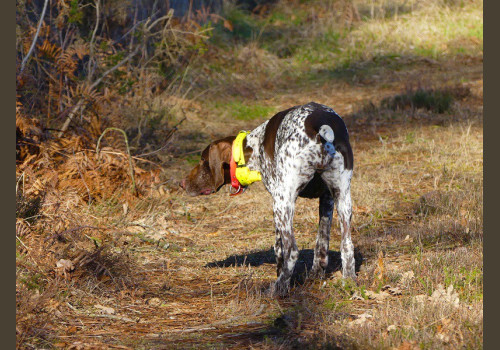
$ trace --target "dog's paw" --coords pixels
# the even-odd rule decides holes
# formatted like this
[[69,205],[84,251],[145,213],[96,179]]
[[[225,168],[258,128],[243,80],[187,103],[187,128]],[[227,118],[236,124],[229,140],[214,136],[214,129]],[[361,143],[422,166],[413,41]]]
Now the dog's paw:
[[307,277],[309,279],[324,279],[325,277],[325,269],[319,266],[313,266]]
[[342,278],[345,279],[350,279],[356,282],[357,278],[357,276],[355,272],[353,271],[342,271]]
[[282,298],[288,296],[290,288],[290,284],[288,279],[288,281],[283,281],[282,279],[278,279],[273,285],[271,289],[271,295],[274,297]]
[[350,286],[359,286],[356,275],[353,276],[355,277],[350,277],[342,276],[341,282],[343,287]]

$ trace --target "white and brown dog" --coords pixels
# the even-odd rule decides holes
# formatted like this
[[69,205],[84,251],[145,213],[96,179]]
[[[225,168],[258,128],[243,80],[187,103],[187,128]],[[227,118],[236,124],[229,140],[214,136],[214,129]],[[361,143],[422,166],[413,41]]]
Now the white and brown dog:
[[[280,296],[288,293],[291,278],[298,255],[298,250],[292,227],[296,197],[319,198],[319,229],[314,254],[314,259],[311,275],[323,276],[328,263],[329,240],[334,204],[336,205],[341,229],[341,245],[342,273],[344,278],[356,279],[354,253],[351,237],[350,225],[352,214],[350,183],[353,171],[353,155],[345,122],[331,108],[313,102],[300,106],[296,106],[280,112],[248,134],[243,142],[243,147],[247,168],[260,172],[264,185],[273,198],[274,219],[276,238],[274,249],[276,257],[278,278],[274,286],[274,292]],[[215,193],[225,184],[231,183],[230,167],[234,135],[211,143],[202,153],[200,162],[180,184],[192,196]]]

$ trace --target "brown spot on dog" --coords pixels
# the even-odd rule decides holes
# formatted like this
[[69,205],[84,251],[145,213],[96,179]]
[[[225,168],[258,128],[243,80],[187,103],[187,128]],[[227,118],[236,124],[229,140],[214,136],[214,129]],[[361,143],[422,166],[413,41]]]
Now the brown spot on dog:
[[279,112],[272,117],[267,124],[265,129],[263,145],[264,146],[264,150],[269,157],[274,161],[274,154],[275,148],[276,136],[278,129],[281,124],[284,117],[292,110],[298,108],[296,106],[280,112]]

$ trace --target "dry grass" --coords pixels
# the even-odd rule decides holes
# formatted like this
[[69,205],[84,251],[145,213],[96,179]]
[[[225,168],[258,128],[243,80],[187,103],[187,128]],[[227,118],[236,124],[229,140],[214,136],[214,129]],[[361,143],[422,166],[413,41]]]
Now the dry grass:
[[[271,299],[266,292],[275,275],[271,202],[262,185],[256,183],[245,195],[228,199],[226,191],[202,199],[189,197],[173,188],[159,187],[138,199],[129,199],[125,212],[120,197],[108,195],[99,204],[70,206],[71,210],[57,214],[45,205],[40,220],[25,230],[19,224],[18,271],[18,341],[24,345],[89,346],[115,348],[167,347],[246,348],[308,347],[385,348],[402,346],[449,347],[463,346],[476,348],[482,344],[482,139],[480,112],[468,101],[458,101],[450,114],[439,115],[423,110],[401,112],[377,108],[345,118],[349,122],[356,156],[356,172],[353,180],[354,218],[354,240],[365,260],[360,270],[358,286],[343,286],[336,275],[315,283],[298,284],[286,300]],[[298,199],[295,226],[299,246],[303,251],[298,266],[309,265],[317,227],[317,201]],[[435,303],[431,297],[440,285],[453,288],[459,299],[458,305],[444,302]],[[65,275],[55,267],[60,258],[73,261],[76,268]],[[31,306],[33,293],[20,292],[33,282],[41,292],[36,306]],[[171,168],[171,176],[178,178],[190,165],[182,162]],[[387,295],[380,289],[385,285],[400,289],[401,295]],[[330,249],[338,251],[339,237],[334,232]],[[57,294],[50,294],[48,284],[58,282]],[[88,264],[78,265],[82,254],[88,258]],[[50,311],[58,315],[56,320],[45,316]],[[58,230],[52,223],[55,217],[61,224]],[[113,309],[110,314],[95,305]],[[339,256],[333,254],[332,265]]]
[[[477,57],[434,61],[419,58],[395,68],[385,61],[359,62],[335,76],[310,68],[311,76],[298,82],[286,72],[289,63],[269,52],[254,41],[229,50],[208,47],[228,57],[207,58],[205,76],[199,76],[197,89],[186,73],[185,81],[166,90],[169,96],[136,96],[120,107],[130,125],[137,111],[140,120],[131,150],[151,151],[164,144],[160,136],[168,134],[172,124],[186,117],[165,148],[153,158],[134,158],[139,194],[132,194],[128,162],[123,142],[108,136],[101,161],[95,156],[95,141],[107,125],[97,125],[79,137],[54,139],[42,132],[38,124],[18,110],[18,132],[23,142],[18,146],[16,232],[16,328],[18,349],[47,348],[146,349],[177,348],[347,349],[482,348],[483,303],[482,50],[476,51]],[[189,198],[177,185],[209,141],[255,127],[277,110],[313,100],[330,105],[347,121],[355,156],[355,170],[352,185],[354,209],[353,236],[359,267],[358,284],[343,283],[338,272],[340,265],[338,223],[334,220],[327,279],[303,282],[311,263],[318,221],[317,201],[298,198],[294,226],[300,252],[293,290],[288,298],[274,300],[267,292],[275,279],[274,240],[271,199],[260,182],[253,185],[243,196],[229,197],[225,188],[215,195]],[[408,14],[399,13],[398,18],[375,16],[385,34],[395,30]],[[353,35],[367,29],[371,21],[352,22]],[[231,62],[235,75],[216,69],[221,62]],[[443,108],[436,108],[444,90],[450,96]],[[444,18],[457,7],[441,7]],[[139,143],[152,137],[150,149]],[[213,91],[204,91],[206,82],[212,84]],[[151,160],[162,162],[158,172]],[[423,98],[430,107],[415,102]],[[360,17],[368,13],[359,6]],[[217,76],[227,78],[225,86]]]
[[[430,64],[458,59],[482,57],[483,27],[482,17],[483,9],[481,1],[452,2],[435,0],[421,1],[356,1],[332,0],[328,1],[283,1],[279,2],[265,15],[250,15],[232,8],[227,11],[226,17],[233,21],[235,29],[231,32],[215,27],[212,39],[217,45],[210,48],[199,66],[195,64],[190,74],[197,83],[207,89],[203,96],[216,96],[221,93],[252,100],[273,97],[272,91],[286,89],[292,84],[309,84],[325,78],[344,78],[358,75],[367,69],[371,76],[384,76],[383,67],[396,71],[421,60]],[[232,46],[226,47],[227,42],[233,42]]]
[[466,11],[463,6],[447,6],[442,3],[434,1],[422,1],[415,4],[417,8],[411,13],[376,21],[369,21],[352,31],[350,35],[350,42],[346,49],[350,52],[349,56],[364,59],[396,53],[400,55],[428,55],[434,58],[459,54],[477,54],[479,49],[482,53],[482,2],[468,2]]

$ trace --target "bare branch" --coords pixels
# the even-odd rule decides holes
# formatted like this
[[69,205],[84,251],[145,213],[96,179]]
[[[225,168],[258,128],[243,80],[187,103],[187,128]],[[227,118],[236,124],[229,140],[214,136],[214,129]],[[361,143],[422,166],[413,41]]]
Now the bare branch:
[[49,0],[45,0],[43,9],[40,18],[34,38],[30,48],[27,54],[23,60],[21,66],[19,74],[21,74],[23,71],[28,60],[32,53],[36,43],[41,27]]
[[97,0],[95,1],[96,5],[96,23],[90,42],[90,55],[88,65],[88,75],[87,80],[90,82],[93,74],[93,70],[91,69],[93,58],[94,60],[94,42],[97,31],[99,26],[100,13],[100,9],[99,5],[101,1]]
[[[127,57],[111,68],[102,74],[102,76],[98,79],[91,85],[90,84],[90,89],[92,89],[99,85],[104,78],[132,58],[138,52],[139,48],[137,48],[132,52]],[[82,107],[85,99],[81,98],[78,102],[73,108],[68,115],[68,117],[62,127],[60,133],[59,131],[58,137],[62,137],[62,136],[69,126],[71,121],[78,109]]]
[[104,78],[109,74],[116,70],[116,69],[120,67],[134,56],[136,55],[139,50],[139,48],[137,48],[125,58],[117,64],[102,74],[102,76],[93,83],[90,87],[92,89],[99,85]]

